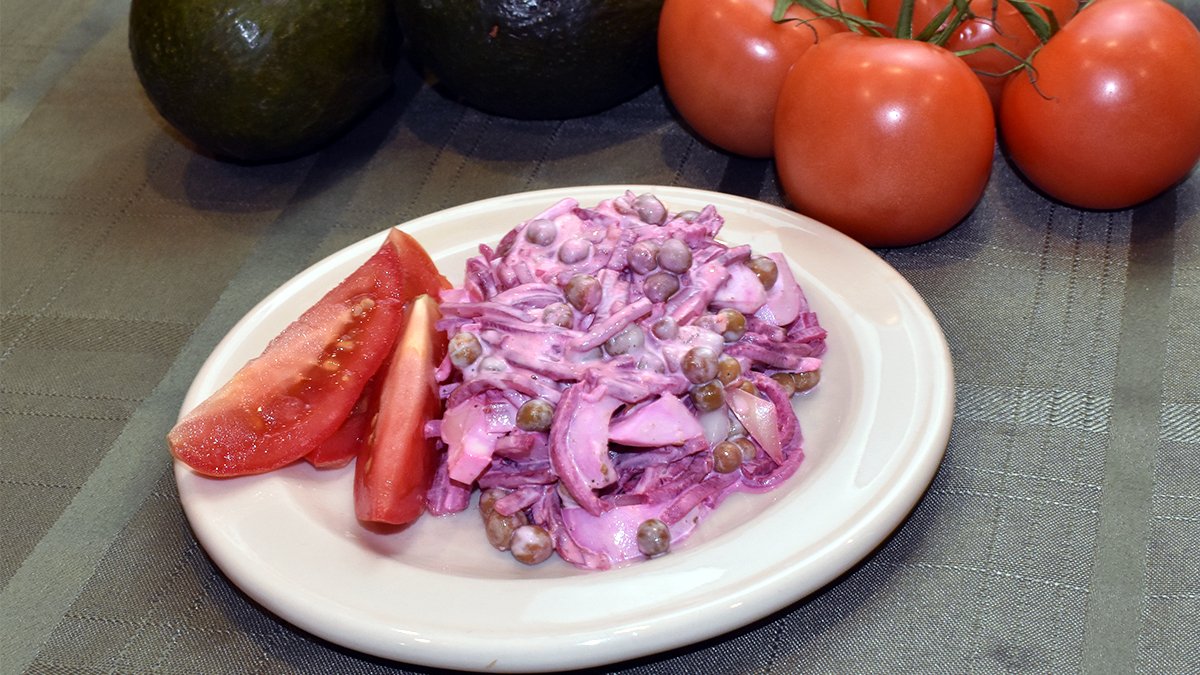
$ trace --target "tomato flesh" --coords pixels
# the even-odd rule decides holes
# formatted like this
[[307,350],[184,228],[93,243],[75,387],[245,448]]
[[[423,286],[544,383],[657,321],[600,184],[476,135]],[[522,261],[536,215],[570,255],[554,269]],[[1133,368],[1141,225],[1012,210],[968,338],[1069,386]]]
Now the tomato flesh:
[[356,460],[354,495],[356,514],[360,521],[393,525],[405,525],[417,519],[424,511],[424,496],[437,465],[435,439],[425,437],[425,423],[440,416],[441,404],[434,370],[445,354],[448,340],[436,326],[439,315],[436,300],[424,294],[411,303],[403,335],[396,345],[382,380],[373,427]]
[[290,463],[309,453],[343,424],[367,383],[387,356],[398,334],[403,316],[403,269],[397,250],[389,242],[270,342],[263,353],[243,366],[224,386],[190,412],[168,433],[167,442],[174,456],[201,474],[226,477],[266,472]]
[[354,407],[340,427],[313,450],[304,456],[305,460],[318,469],[333,469],[345,466],[356,457],[361,447],[365,443],[370,431],[370,424],[376,411],[376,406],[379,377],[373,377],[368,383]]

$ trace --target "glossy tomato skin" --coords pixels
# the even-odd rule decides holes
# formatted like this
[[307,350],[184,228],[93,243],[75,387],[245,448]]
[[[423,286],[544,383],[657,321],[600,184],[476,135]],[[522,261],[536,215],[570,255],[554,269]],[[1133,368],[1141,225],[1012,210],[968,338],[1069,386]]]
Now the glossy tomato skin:
[[[945,45],[952,52],[962,52],[983,47],[980,51],[965,54],[961,57],[976,73],[992,101],[994,110],[998,110],[1002,91],[1013,70],[1021,62],[1013,56],[1028,57],[1042,42],[1015,6],[1005,0],[999,0],[993,9],[993,0],[971,0],[969,4],[973,16],[958,27]],[[1029,5],[1049,22],[1048,10],[1053,13],[1055,22],[1061,27],[1067,24],[1079,9],[1078,0],[1040,0]],[[989,44],[1003,47],[1012,55],[993,47],[984,47]]]
[[868,37],[847,33],[832,36],[810,49],[795,65],[785,81],[776,115],[775,163],[786,195],[799,212],[823,222],[870,246],[906,246],[926,241],[946,232],[969,213],[981,196],[991,172],[995,141],[994,119],[987,95],[971,70],[949,51],[918,41]]
[[[665,90],[681,117],[700,137],[729,152],[751,157],[769,157],[773,150],[773,115],[783,78],[794,61],[818,39],[846,29],[844,25],[828,20],[776,23],[771,19],[775,0],[666,0],[660,16],[658,37],[659,63]],[[793,5],[786,16],[796,19],[816,19],[810,11]],[[861,0],[842,3],[846,12],[866,16]]]
[[396,253],[401,266],[400,295],[405,302],[409,302],[421,295],[426,294],[436,296],[442,290],[448,289],[452,286],[448,279],[438,271],[436,265],[418,241],[406,232],[393,228],[388,233],[387,243]]
[[403,336],[397,343],[383,376],[371,432],[356,461],[354,495],[356,515],[361,522],[391,525],[405,525],[416,520],[424,511],[424,495],[430,484],[437,464],[435,440],[424,435],[425,423],[440,416],[441,404],[434,370],[446,353],[447,343],[446,335],[435,327],[439,316],[436,301],[427,294],[414,300],[409,309]]
[[1160,0],[1100,0],[1084,9],[1033,57],[1037,85],[1027,76],[1013,77],[1004,89],[999,118],[1002,138],[1009,157],[1031,182],[1052,197],[1075,206],[1093,209],[1123,209],[1153,197],[1183,179],[1200,158],[1200,33],[1184,14]]
[[403,317],[403,269],[397,251],[387,242],[375,254],[270,342],[264,352],[241,368],[228,383],[186,415],[168,434],[168,444],[175,457],[201,474],[223,477],[260,473],[284,466],[308,454],[342,425],[368,382],[393,348]]

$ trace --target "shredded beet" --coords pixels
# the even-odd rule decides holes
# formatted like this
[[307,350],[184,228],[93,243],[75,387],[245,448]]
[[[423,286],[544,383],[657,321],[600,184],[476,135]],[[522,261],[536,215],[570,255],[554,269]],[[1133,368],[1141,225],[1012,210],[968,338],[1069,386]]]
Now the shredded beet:
[[[668,525],[672,545],[682,542],[730,493],[773,490],[794,474],[803,460],[802,435],[788,392],[772,375],[818,370],[827,337],[781,253],[755,256],[747,245],[729,246],[715,239],[724,222],[714,207],[672,214],[652,195],[628,192],[587,209],[566,198],[508,232],[494,250],[485,245],[467,264],[463,286],[442,293],[440,329],[479,350],[449,354],[437,371],[447,413],[426,428],[444,450],[427,501],[433,514],[466,510],[474,490],[489,490],[483,518],[521,518],[545,530],[561,558],[582,568],[605,569],[658,554],[637,549],[637,528],[650,519]],[[723,463],[714,462],[714,446],[723,443]]]

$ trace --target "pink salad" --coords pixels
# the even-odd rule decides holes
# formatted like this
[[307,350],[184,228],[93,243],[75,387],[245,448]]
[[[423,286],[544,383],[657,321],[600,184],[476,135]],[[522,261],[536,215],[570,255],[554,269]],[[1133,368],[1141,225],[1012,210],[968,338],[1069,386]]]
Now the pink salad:
[[440,327],[450,336],[450,349],[437,374],[445,404],[444,416],[426,429],[445,449],[427,500],[431,513],[446,514],[468,509],[475,489],[489,542],[531,565],[555,553],[579,568],[603,569],[660,555],[683,540],[732,492],[772,490],[794,473],[803,459],[802,435],[789,397],[817,385],[826,336],[782,254],[754,255],[748,246],[729,246],[715,239],[724,221],[714,208],[672,213],[654,195],[627,193],[586,209],[573,199],[563,200],[509,232],[494,250],[485,245],[467,264],[464,284],[442,294]]

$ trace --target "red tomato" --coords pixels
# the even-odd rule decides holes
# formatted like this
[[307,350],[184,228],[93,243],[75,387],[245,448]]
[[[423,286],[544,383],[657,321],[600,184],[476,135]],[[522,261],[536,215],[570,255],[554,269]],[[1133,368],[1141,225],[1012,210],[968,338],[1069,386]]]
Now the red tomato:
[[1200,33],[1184,14],[1161,0],[1101,0],[1083,10],[1032,58],[1036,82],[1023,74],[1011,79],[1004,90],[999,117],[1002,139],[1014,163],[1031,182],[1054,198],[1079,207],[1098,209],[1121,209],[1153,197],[1185,177],[1200,157]]
[[[776,23],[771,19],[775,0],[666,0],[660,16],[658,38],[659,65],[668,97],[686,123],[704,139],[730,152],[753,157],[769,157],[773,149],[773,120],[775,105],[784,76],[794,61],[817,40],[847,28],[834,20],[815,20],[803,25],[795,21]],[[814,19],[817,15],[794,4],[785,15],[791,19]],[[846,0],[843,5],[845,12],[865,16],[861,0]]]
[[797,62],[785,81],[776,113],[775,162],[784,191],[797,210],[842,231],[869,246],[904,246],[922,242],[946,232],[967,215],[981,196],[990,175],[995,143],[994,119],[986,92],[970,69],[950,52],[924,42],[846,34],[833,35],[814,46]]
[[403,337],[397,343],[384,376],[379,396],[378,411],[371,433],[356,462],[354,499],[357,518],[363,522],[403,525],[416,520],[424,510],[424,495],[431,481],[437,463],[435,441],[424,434],[425,423],[440,416],[441,403],[434,371],[446,353],[447,341],[444,333],[435,327],[439,316],[436,300],[427,295],[419,297],[411,304]]
[[[969,5],[974,17],[961,24],[947,42],[946,48],[957,53],[993,44],[1008,50],[1012,55],[993,47],[988,47],[961,57],[976,73],[991,98],[994,109],[998,110],[1001,92],[1012,71],[1020,62],[1013,56],[1028,57],[1042,42],[1016,7],[1006,0],[971,0]],[[1028,5],[1048,21],[1047,9],[1053,12],[1055,21],[1060,27],[1067,24],[1078,10],[1078,0],[1039,0]]]
[[388,241],[370,259],[304,313],[269,344],[264,352],[241,368],[228,383],[186,415],[168,434],[167,441],[174,456],[201,474],[216,476],[234,476],[268,471],[290,463],[309,453],[342,425],[370,379],[391,350],[399,332],[403,315],[405,275],[396,248]]

